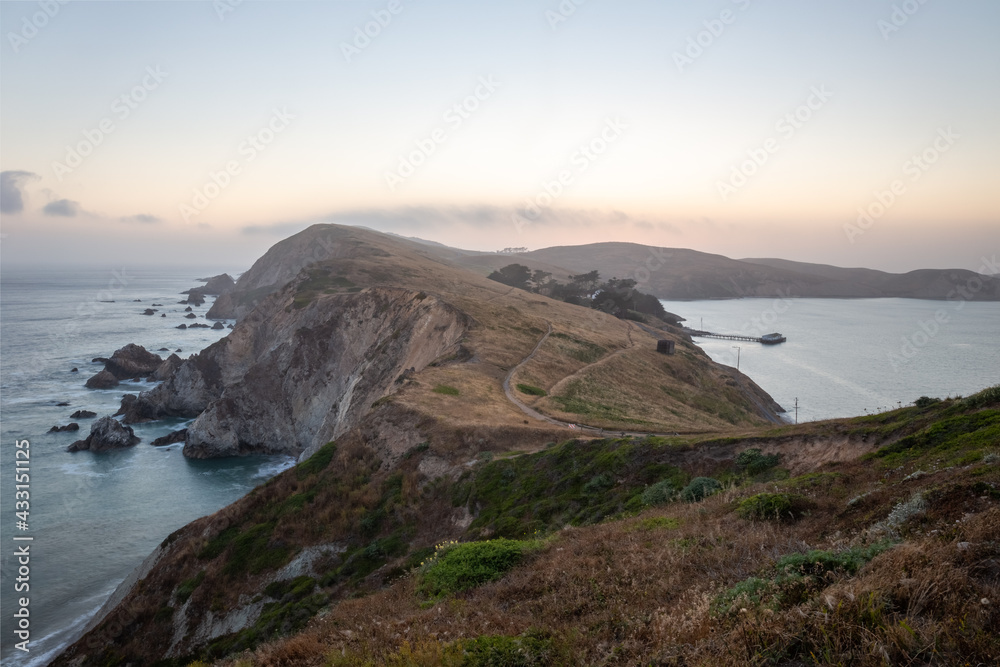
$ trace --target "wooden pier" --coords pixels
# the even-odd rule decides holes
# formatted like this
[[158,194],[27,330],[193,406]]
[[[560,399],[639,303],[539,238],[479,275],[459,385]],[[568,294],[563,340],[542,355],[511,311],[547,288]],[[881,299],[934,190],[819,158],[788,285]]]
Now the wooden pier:
[[727,340],[751,342],[755,342],[763,344],[777,344],[785,342],[787,338],[778,333],[766,334],[760,337],[735,334],[721,334],[712,332],[689,329],[685,329],[685,332],[694,337],[701,337]]

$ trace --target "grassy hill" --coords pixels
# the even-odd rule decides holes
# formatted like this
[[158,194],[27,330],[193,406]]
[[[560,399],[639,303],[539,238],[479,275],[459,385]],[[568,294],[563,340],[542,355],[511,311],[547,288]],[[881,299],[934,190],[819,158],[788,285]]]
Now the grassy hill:
[[[253,272],[261,283],[241,293],[282,317],[335,307],[351,295],[392,287],[420,300],[431,296],[458,310],[469,323],[454,352],[401,377],[352,429],[240,500],[169,535],[86,635],[56,660],[55,665],[310,665],[847,664],[988,663],[999,657],[1000,547],[1000,389],[860,418],[789,426],[773,424],[774,401],[736,370],[717,365],[676,329],[643,326],[496,283],[440,257],[428,246],[363,230],[321,224],[274,247]],[[670,357],[654,352],[658,337],[674,338],[678,352]],[[286,275],[301,265],[291,282],[267,291],[269,276]],[[321,245],[330,258],[302,264]]]
[[[415,446],[394,470],[384,470],[360,434],[331,445],[218,514],[201,520],[167,538],[160,565],[143,580],[143,592],[121,606],[91,636],[86,664],[153,663],[151,647],[168,646],[179,607],[200,606],[220,614],[237,599],[255,599],[264,609],[256,623],[156,665],[521,665],[996,664],[1000,651],[1000,386],[967,398],[933,401],[872,416],[758,430],[740,437],[619,438],[564,441],[536,451],[482,457],[453,476],[428,474],[433,444]],[[261,576],[331,539],[339,546],[308,573],[291,573],[260,586]]]
[[[681,332],[668,327],[659,330],[643,328],[602,313],[505,286],[438,257],[436,248],[362,229],[319,224],[275,246],[240,279],[233,299],[253,299],[276,276],[290,274],[288,267],[304,266],[288,296],[294,309],[339,294],[379,286],[392,286],[432,295],[462,311],[474,321],[459,353],[407,379],[387,401],[452,425],[524,427],[524,414],[502,394],[502,379],[526,357],[551,327],[552,333],[531,363],[515,375],[514,384],[531,385],[549,394],[543,401],[522,394],[538,411],[566,421],[611,429],[656,432],[689,432],[766,424],[780,408],[746,376],[713,362]],[[675,339],[679,352],[671,358],[655,353],[657,339],[662,337]],[[330,258],[308,264],[316,247],[325,247]],[[457,394],[435,392],[437,387],[451,387]],[[551,430],[550,425],[531,423],[530,427]]]
[[558,246],[515,255],[453,253],[449,257],[450,261],[485,274],[514,262],[550,272],[558,279],[596,269],[604,277],[632,278],[638,280],[640,289],[663,299],[687,299],[765,297],[863,298],[892,297],[932,299],[964,298],[970,300],[1000,300],[1000,283],[966,270],[923,270],[897,274],[860,268],[844,268],[777,259],[752,259],[738,260],[688,249],[660,248],[631,243],[609,242],[574,246]]

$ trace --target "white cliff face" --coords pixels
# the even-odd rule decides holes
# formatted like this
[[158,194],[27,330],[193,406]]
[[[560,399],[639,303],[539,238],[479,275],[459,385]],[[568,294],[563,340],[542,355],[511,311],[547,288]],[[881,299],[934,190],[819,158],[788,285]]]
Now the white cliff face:
[[196,421],[189,427],[184,454],[195,459],[263,453],[280,453],[306,456],[356,425],[378,399],[391,392],[401,374],[410,369],[420,370],[436,359],[456,349],[470,322],[463,313],[434,297],[401,288],[378,287],[355,293],[322,296],[301,308],[294,307],[291,289],[271,297],[239,323],[230,336],[188,361],[163,385],[143,396],[170,411],[182,406],[191,411],[204,404]]

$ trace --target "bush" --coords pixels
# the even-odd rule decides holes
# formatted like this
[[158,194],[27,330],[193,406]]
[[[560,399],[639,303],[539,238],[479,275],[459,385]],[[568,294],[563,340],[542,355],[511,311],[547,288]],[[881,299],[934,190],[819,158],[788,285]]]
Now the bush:
[[420,591],[430,597],[437,597],[464,591],[489,582],[498,580],[511,569],[520,563],[526,552],[537,547],[537,543],[533,541],[524,541],[501,538],[496,540],[449,545],[439,548],[436,555],[425,567],[419,587]]
[[722,486],[715,478],[697,477],[690,482],[680,493],[681,498],[687,502],[697,502],[721,490]]
[[464,652],[463,667],[527,667],[552,664],[555,652],[552,639],[543,633],[529,631],[520,637],[496,636],[483,636],[460,642]]
[[547,392],[543,389],[531,385],[523,384],[517,384],[517,389],[521,392],[525,394],[536,396],[547,396]]
[[780,461],[780,456],[776,454],[770,455],[764,455],[759,448],[751,448],[742,452],[736,457],[735,462],[737,469],[751,476],[757,475],[767,470],[776,466]]
[[990,405],[1000,404],[1000,384],[983,390],[963,400],[963,402],[967,407],[976,408],[984,407]]
[[336,443],[330,442],[323,446],[309,458],[298,465],[296,469],[297,476],[300,480],[310,475],[318,473],[324,470],[330,463],[336,451]]
[[890,541],[882,541],[863,547],[855,547],[839,552],[835,552],[824,550],[813,550],[806,553],[794,553],[781,557],[777,562],[775,567],[780,572],[791,574],[796,574],[820,576],[830,572],[843,572],[850,575],[854,574],[865,564],[876,556],[889,549],[895,544]]
[[447,385],[437,385],[433,390],[433,392],[445,395],[452,396],[458,396],[460,393],[458,389],[454,387]]
[[925,396],[921,396],[913,403],[916,407],[921,409],[929,407],[941,401],[937,398],[932,398]]
[[597,493],[612,488],[615,483],[611,475],[604,473],[596,475],[584,485],[583,492],[588,493]]
[[204,579],[206,574],[205,570],[201,570],[196,576],[183,581],[178,587],[176,593],[177,600],[183,604],[191,595],[196,588],[201,584]]
[[881,553],[891,548],[894,543],[883,541],[864,547],[857,547],[838,552],[815,550],[805,553],[792,553],[780,558],[771,572],[762,577],[751,577],[742,581],[715,598],[711,606],[714,616],[734,613],[742,608],[762,606],[775,610],[781,609],[805,602],[833,581],[841,577],[854,575],[865,564]]
[[795,494],[783,493],[760,493],[742,501],[737,508],[737,514],[741,517],[748,520],[771,520],[784,521],[793,520],[799,516],[803,507],[806,503],[806,499]]
[[676,493],[676,489],[671,480],[666,479],[658,482],[646,488],[641,495],[641,500],[644,505],[657,505],[664,504],[671,501],[674,497]]

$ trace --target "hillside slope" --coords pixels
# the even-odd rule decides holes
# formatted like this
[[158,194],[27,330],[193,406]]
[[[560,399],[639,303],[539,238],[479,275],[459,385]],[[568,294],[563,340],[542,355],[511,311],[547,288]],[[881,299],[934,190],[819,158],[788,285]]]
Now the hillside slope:
[[737,437],[573,439],[535,452],[480,459],[447,474],[440,464],[454,453],[455,434],[439,427],[387,471],[370,443],[380,420],[405,419],[398,407],[381,406],[373,420],[223,511],[195,522],[165,539],[147,575],[95,629],[56,660],[56,665],[190,664],[195,658],[224,665],[288,665],[917,664],[996,664],[1000,650],[1000,387],[967,398],[935,401],[872,416],[760,430]]
[[[390,401],[429,418],[458,426],[507,427],[533,431],[536,446],[572,424],[608,429],[650,432],[689,432],[753,426],[776,420],[781,408],[750,380],[733,369],[716,364],[677,329],[646,329],[593,310],[564,303],[499,284],[428,254],[427,246],[370,231],[320,224],[276,245],[241,278],[232,303],[249,308],[228,336],[183,363],[172,376],[156,388],[123,401],[124,420],[129,423],[174,416],[197,418],[186,432],[184,455],[200,458],[261,453],[282,453],[307,456],[361,423],[373,405]],[[522,362],[551,330],[552,334],[529,365],[519,368],[512,385],[548,395],[544,401],[523,394],[548,419],[526,419],[520,407],[503,392],[503,379]],[[655,353],[658,337],[674,338],[679,353],[671,357]],[[316,247],[328,249],[333,258],[308,264]],[[278,283],[304,265],[285,285]]]
[[598,269],[600,276],[637,279],[641,290],[663,299],[689,299],[767,297],[870,298],[895,297],[933,299],[1000,300],[1000,282],[967,270],[922,270],[900,275],[867,269],[853,269],[775,259],[734,260],[723,256],[686,249],[654,247],[631,243],[610,242],[606,243],[551,247],[517,255],[465,254],[450,257],[451,261],[484,274],[511,263],[522,263],[532,268],[551,272],[558,278]]

